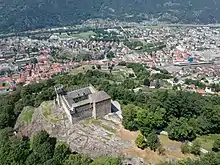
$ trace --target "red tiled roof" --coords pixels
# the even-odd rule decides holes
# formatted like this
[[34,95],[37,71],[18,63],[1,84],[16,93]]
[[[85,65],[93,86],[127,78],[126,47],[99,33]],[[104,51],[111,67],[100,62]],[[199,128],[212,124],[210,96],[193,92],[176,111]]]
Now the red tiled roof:
[[205,94],[206,93],[205,90],[199,89],[197,89],[196,92],[200,94]]

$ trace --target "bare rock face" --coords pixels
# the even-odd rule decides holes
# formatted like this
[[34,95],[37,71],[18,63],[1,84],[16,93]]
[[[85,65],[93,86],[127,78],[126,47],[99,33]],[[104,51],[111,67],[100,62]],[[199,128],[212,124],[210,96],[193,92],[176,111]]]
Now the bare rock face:
[[[110,156],[121,156],[125,157],[122,151],[127,148],[131,148],[133,146],[130,141],[121,139],[120,137],[116,135],[117,130],[120,128],[120,124],[104,119],[95,120],[91,118],[78,122],[72,125],[67,118],[66,115],[62,109],[58,107],[51,101],[42,103],[40,107],[36,108],[32,116],[31,122],[26,123],[19,121],[21,118],[17,121],[15,128],[20,136],[31,136],[36,132],[43,130],[47,131],[51,136],[55,137],[59,140],[67,143],[72,151],[75,152],[87,154],[92,157],[103,156],[105,155]],[[126,164],[143,164],[143,162],[138,158],[126,158]]]

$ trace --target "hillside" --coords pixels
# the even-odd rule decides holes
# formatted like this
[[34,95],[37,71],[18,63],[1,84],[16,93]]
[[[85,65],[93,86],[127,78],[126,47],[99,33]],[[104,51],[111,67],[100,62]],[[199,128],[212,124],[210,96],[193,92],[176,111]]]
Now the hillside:
[[[56,106],[53,101],[44,102],[30,114],[31,107],[25,107],[22,112],[19,116],[17,121],[15,127],[18,136],[27,136],[31,137],[36,133],[42,130],[47,131],[52,137],[56,137],[60,141],[64,142],[68,145],[72,152],[76,152],[90,155],[92,157],[96,157],[105,155],[108,156],[110,155],[115,156],[126,156],[121,152],[125,149],[128,149],[134,146],[130,141],[124,140],[117,136],[117,131],[121,128],[120,124],[105,119],[101,119],[97,120],[90,118],[83,120],[77,123],[71,124],[68,119],[64,111]],[[142,159],[137,156],[132,156],[132,159],[129,155],[129,162],[133,164],[138,164],[142,165]]]
[[[116,18],[124,20],[130,20],[134,21],[153,18],[158,18],[162,21],[167,21],[175,23],[213,23],[220,22],[220,15],[218,14],[220,11],[220,1],[212,0],[187,0],[189,1],[175,0],[170,1],[168,0],[89,0],[38,0],[34,1],[30,0],[0,0],[0,32],[17,31],[21,31],[38,28],[58,26],[71,25],[90,18]],[[126,15],[130,15],[133,14],[133,17],[126,17]]]
[[[142,165],[150,163],[153,164],[166,161],[167,160],[180,160],[188,158],[193,158],[193,155],[186,155],[182,154],[180,149],[181,143],[169,140],[167,136],[159,135],[161,142],[166,149],[166,155],[160,155],[156,152],[154,152],[149,149],[144,150],[138,149],[135,145],[135,140],[139,132],[132,132],[124,129],[119,121],[118,122],[102,118],[96,120],[91,118],[85,119],[71,125],[64,111],[56,106],[53,101],[46,101],[41,104],[38,108],[29,107],[25,107],[19,116],[15,126],[18,135],[31,137],[39,131],[44,130],[50,134],[51,136],[56,138],[59,142],[63,142],[68,145],[72,152],[87,154],[93,158],[105,155],[114,157],[121,156],[124,158],[124,164],[128,163],[136,165]],[[117,115],[108,115],[108,119],[117,119]]]

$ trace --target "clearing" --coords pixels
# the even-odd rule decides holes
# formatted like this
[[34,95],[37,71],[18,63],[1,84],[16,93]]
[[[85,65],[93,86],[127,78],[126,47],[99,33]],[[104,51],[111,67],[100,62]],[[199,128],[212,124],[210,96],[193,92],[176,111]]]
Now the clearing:
[[[114,82],[123,82],[126,78],[127,77],[129,76],[129,73],[134,73],[132,69],[127,68],[125,67],[117,66],[113,69],[112,73],[114,80]],[[82,66],[72,69],[70,73],[72,75],[76,75],[80,73],[84,73],[88,71],[89,70],[93,70],[92,67],[96,65],[82,65]],[[109,70],[101,69],[99,70],[100,72],[109,73]]]
[[[102,118],[97,120],[90,118],[83,120],[73,124],[70,123],[65,114],[63,109],[58,107],[54,103],[54,101],[48,101],[42,103],[39,107],[35,109],[30,123],[26,124],[17,122],[15,128],[18,131],[17,136],[26,136],[30,137],[36,132],[43,130],[47,131],[52,137],[56,137],[58,141],[65,142],[70,148],[74,152],[91,155],[91,157],[104,156],[119,156],[123,154],[121,150],[132,147],[131,141],[124,140],[117,136],[116,136],[115,132],[120,128],[120,125],[108,120]],[[139,157],[132,158],[128,160],[130,164],[135,164],[142,165],[141,161]]]
[[92,66],[94,65],[84,65],[77,68],[73,68],[75,69],[71,70],[70,74],[75,75],[79,74],[80,73],[84,73],[88,71],[88,70],[92,70]]
[[92,31],[88,31],[86,32],[78,33],[74,34],[70,34],[68,35],[67,33],[63,33],[60,35],[58,36],[61,38],[71,38],[86,39],[87,40],[92,36],[96,35],[96,33]]
[[29,123],[31,123],[32,117],[33,114],[35,109],[32,107],[25,107],[19,117],[21,118],[17,119],[21,122],[24,122],[28,124]]
[[[154,152],[148,149],[142,150],[137,148],[135,144],[135,140],[139,132],[131,132],[124,129],[121,125],[108,120],[102,118],[97,120],[90,118],[83,120],[73,124],[70,123],[65,114],[63,109],[58,107],[54,104],[54,100],[41,103],[40,107],[27,111],[31,107],[24,108],[24,110],[19,117],[15,127],[18,136],[26,136],[30,137],[34,133],[41,130],[46,130],[51,136],[56,137],[59,141],[67,143],[72,151],[90,155],[93,157],[109,155],[114,156],[123,156],[130,161],[130,164],[135,164],[142,165],[144,161],[149,164],[155,164],[164,161],[174,161],[189,158],[193,158],[191,154],[185,155],[181,153],[181,143],[175,141],[169,140],[167,136],[159,135],[160,140],[162,144],[165,149],[165,156],[158,155],[158,152]],[[28,121],[28,123],[23,121],[23,120]]]
[[197,137],[196,140],[199,140],[201,143],[201,147],[209,151],[212,151],[212,149],[215,139],[216,141],[219,137],[220,139],[220,134],[209,134],[211,135],[206,135]]
[[174,141],[168,139],[168,137],[164,135],[159,135],[159,138],[161,143],[165,149],[165,155],[163,156],[157,154],[159,153],[155,152],[154,152],[149,149],[142,150],[136,147],[135,144],[135,140],[138,135],[139,132],[131,132],[122,128],[119,130],[118,130],[116,134],[124,140],[130,140],[133,145],[133,147],[126,149],[123,150],[123,153],[126,155],[137,157],[141,157],[144,161],[150,164],[155,164],[166,161],[173,161],[180,160],[188,158],[193,158],[193,155],[188,154],[186,155],[182,154],[180,148],[182,143]]

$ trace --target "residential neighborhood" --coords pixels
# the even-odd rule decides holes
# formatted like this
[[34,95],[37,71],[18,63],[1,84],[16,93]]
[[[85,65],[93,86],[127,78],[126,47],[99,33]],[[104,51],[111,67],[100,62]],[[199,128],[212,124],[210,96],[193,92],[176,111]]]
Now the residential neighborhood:
[[[48,79],[55,75],[64,73],[82,65],[100,65],[108,70],[108,66],[116,66],[123,62],[128,63],[140,63],[148,67],[152,75],[153,74],[161,73],[152,68],[159,68],[167,71],[178,81],[174,82],[172,78],[165,81],[160,85],[161,89],[169,83],[170,88],[178,84],[183,89],[189,90],[203,94],[207,93],[212,94],[218,94],[219,91],[212,88],[211,85],[220,83],[219,71],[220,69],[220,29],[213,27],[201,27],[161,26],[148,26],[140,24],[135,24],[117,21],[101,20],[89,20],[83,24],[74,28],[50,29],[50,33],[44,33],[44,31],[38,31],[28,36],[14,36],[0,39],[0,62],[1,68],[0,72],[1,76],[1,91],[12,91],[16,89],[16,85],[26,85],[33,82],[37,82]],[[185,83],[186,79],[197,80],[207,86],[202,88],[194,84]],[[152,81],[149,86],[154,89],[156,82]]]

